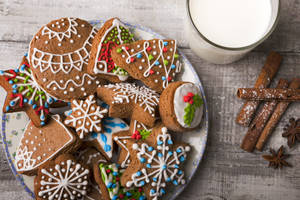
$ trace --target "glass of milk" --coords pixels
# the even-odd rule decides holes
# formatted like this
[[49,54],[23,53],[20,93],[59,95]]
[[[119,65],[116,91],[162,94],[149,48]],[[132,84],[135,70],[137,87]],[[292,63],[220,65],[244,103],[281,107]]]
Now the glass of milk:
[[247,53],[264,41],[272,33],[276,26],[278,21],[280,8],[280,0],[187,0],[187,21],[188,19],[187,27],[188,39],[190,47],[197,55],[211,63],[220,64],[226,64],[231,63],[240,59]]

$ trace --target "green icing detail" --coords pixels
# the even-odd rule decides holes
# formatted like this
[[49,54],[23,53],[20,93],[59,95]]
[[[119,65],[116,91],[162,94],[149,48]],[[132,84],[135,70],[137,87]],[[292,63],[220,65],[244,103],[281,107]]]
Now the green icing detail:
[[122,76],[127,76],[128,74],[128,72],[124,69],[118,66],[115,66],[113,70],[112,70],[114,74]]
[[193,121],[196,109],[200,107],[203,103],[203,101],[199,95],[197,94],[196,93],[193,97],[193,104],[188,103],[186,107],[184,109],[185,112],[184,117],[184,123],[188,125],[189,126],[191,126],[192,121]]
[[151,131],[150,130],[142,129],[143,130],[139,130],[140,135],[141,135],[143,140],[147,139],[151,134]]

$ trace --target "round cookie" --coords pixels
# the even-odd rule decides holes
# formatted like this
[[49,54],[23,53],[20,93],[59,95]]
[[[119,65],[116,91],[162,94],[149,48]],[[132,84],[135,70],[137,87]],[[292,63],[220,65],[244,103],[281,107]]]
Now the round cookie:
[[66,100],[83,98],[94,93],[98,84],[102,83],[102,80],[96,78],[87,73],[87,66],[92,43],[97,30],[91,26],[88,22],[77,18],[60,18],[62,19],[55,20],[42,27],[33,38],[30,44],[29,54],[29,58],[33,74],[36,81],[46,92],[55,97],[62,100]]
[[199,88],[194,83],[178,81],[170,84],[163,92],[160,97],[160,101],[159,110],[161,118],[166,127],[171,130],[180,132],[193,129],[197,127],[200,123],[202,118],[203,112],[203,102],[201,94]]

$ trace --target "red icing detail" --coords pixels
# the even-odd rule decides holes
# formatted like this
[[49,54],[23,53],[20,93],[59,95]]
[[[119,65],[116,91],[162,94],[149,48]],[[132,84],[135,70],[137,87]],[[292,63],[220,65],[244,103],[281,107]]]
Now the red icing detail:
[[131,136],[132,139],[136,139],[136,135],[134,134],[132,135]]
[[167,48],[165,46],[163,49],[164,54],[166,51],[167,53]]
[[122,199],[124,198],[124,194],[119,194],[119,198]]
[[116,47],[117,46],[115,42],[110,41],[105,44],[102,44],[101,47],[101,51],[98,57],[98,61],[104,60],[107,64],[107,72],[111,72],[115,67],[115,64],[111,58],[111,49]]
[[111,171],[112,170],[108,169],[107,168],[106,173],[111,173]]
[[7,77],[6,75],[5,80],[8,81],[12,79],[16,78],[17,75],[15,71],[11,69],[11,70],[8,71],[14,76]]
[[131,57],[130,60],[131,63],[135,61],[135,58]]
[[23,105],[23,98],[22,94],[11,94],[11,98],[14,98],[19,97],[20,99],[19,103],[19,107],[23,107],[24,103]]
[[119,181],[120,179],[120,177],[116,177],[116,181]]
[[137,135],[136,136],[137,141],[138,140],[142,138],[143,137],[139,134]]
[[142,188],[138,188],[138,191],[141,192],[142,192]]
[[129,49],[130,48],[126,46],[125,48],[128,52]]
[[193,104],[194,103],[192,98],[189,102],[189,104]]
[[155,73],[154,70],[150,69],[149,73],[151,74],[151,75]]
[[44,107],[45,106],[41,106],[35,111],[38,116],[41,110],[42,110],[47,114],[49,114],[49,110]]
[[183,97],[184,102],[191,104],[195,103],[194,102],[193,100],[194,94],[191,92],[189,92],[188,94]]
[[169,76],[168,79],[168,81],[171,81],[172,79],[173,78]]
[[152,50],[152,49],[153,48],[149,47],[145,49],[148,51],[148,52]]
[[186,95],[192,97],[194,96],[194,93],[190,92]]

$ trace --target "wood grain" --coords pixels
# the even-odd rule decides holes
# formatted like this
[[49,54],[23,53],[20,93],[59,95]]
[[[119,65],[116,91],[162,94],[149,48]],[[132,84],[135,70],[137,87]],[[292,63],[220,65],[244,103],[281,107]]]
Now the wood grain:
[[[196,56],[188,47],[184,30],[185,18],[185,0],[141,0],[137,1],[131,0],[114,1],[110,0],[95,1],[74,0],[54,1],[22,0],[6,1],[0,0],[0,69],[7,69],[18,65],[22,56],[26,52],[31,36],[38,30],[40,26],[55,18],[66,16],[74,16],[89,19],[104,19],[113,16],[117,16],[131,23],[141,24],[148,27],[161,34],[178,40],[181,48],[196,69],[203,83],[208,100],[211,126],[205,155],[198,171],[186,190],[177,199],[192,200],[251,200],[255,199],[278,200],[282,199],[295,200],[300,199],[300,144],[288,152],[293,155],[288,161],[292,163],[294,167],[277,171],[267,168],[267,163],[260,157],[267,152],[251,154],[242,151],[239,146],[247,129],[235,124],[234,119],[244,101],[235,97],[236,89],[242,87],[248,87],[254,84],[257,76],[270,50],[278,51],[283,57],[282,66],[273,82],[273,87],[279,78],[292,79],[296,75],[300,76],[300,0],[294,0],[282,1],[282,14],[277,28],[270,38],[240,61],[229,65],[216,65],[207,63]],[[20,200],[30,198],[13,176],[6,161],[4,151],[0,147],[0,199]],[[287,142],[281,135],[283,127],[291,116],[300,117],[300,105],[295,103],[290,106],[280,122],[267,146],[277,148]],[[4,95],[0,96],[0,104],[4,103]],[[4,94],[4,90],[0,89],[1,94]]]

